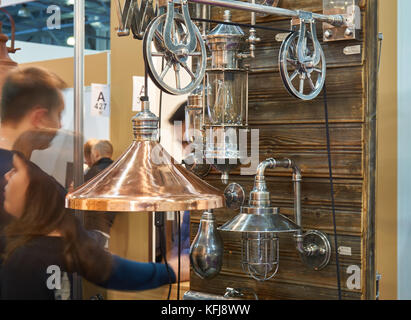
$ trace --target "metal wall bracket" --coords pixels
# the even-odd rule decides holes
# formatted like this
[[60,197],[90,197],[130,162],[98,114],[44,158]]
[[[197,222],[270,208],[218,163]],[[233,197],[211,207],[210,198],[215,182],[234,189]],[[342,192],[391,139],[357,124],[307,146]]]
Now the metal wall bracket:
[[376,300],[380,300],[380,283],[382,276],[381,274],[377,273],[376,276]]
[[330,243],[326,234],[320,231],[316,230],[311,230],[304,233],[303,238],[303,247],[307,249],[305,252],[312,252],[312,254],[299,253],[304,264],[308,267],[318,271],[322,269],[327,266],[331,256],[331,247]]
[[326,42],[335,41],[350,40],[359,39],[359,32],[361,29],[361,9],[357,4],[357,0],[348,1],[349,4],[344,8],[331,8],[325,6],[326,0],[324,0],[324,7],[323,14],[339,14],[343,16],[345,22],[345,26],[334,26],[328,23],[324,22],[323,25],[323,41]]
[[243,188],[239,184],[235,183],[231,183],[231,184],[227,186],[224,192],[225,199],[227,208],[229,208],[233,210],[237,210],[244,204],[245,198],[245,193]]

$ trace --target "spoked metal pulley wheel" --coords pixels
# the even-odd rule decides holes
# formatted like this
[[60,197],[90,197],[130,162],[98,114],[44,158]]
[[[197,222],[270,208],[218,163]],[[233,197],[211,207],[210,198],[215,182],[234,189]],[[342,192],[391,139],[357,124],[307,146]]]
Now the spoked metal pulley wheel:
[[[174,13],[173,21],[167,20],[167,14],[164,14],[152,21],[148,27],[143,40],[143,48],[144,58],[148,69],[148,73],[151,79],[159,89],[169,94],[176,95],[188,94],[198,87],[203,79],[206,67],[206,48],[200,32],[196,26],[190,21],[191,25],[187,27],[186,19],[180,14]],[[165,28],[170,31],[168,43],[178,43],[178,46],[174,46],[170,50],[164,32]]]
[[317,38],[315,28],[315,23],[311,21],[311,31],[306,31],[306,24],[303,22],[300,27],[300,31],[292,33],[284,40],[280,49],[279,60],[280,75],[286,88],[291,95],[303,100],[311,100],[317,97],[321,92],[325,82],[326,74],[326,63],[324,53]]

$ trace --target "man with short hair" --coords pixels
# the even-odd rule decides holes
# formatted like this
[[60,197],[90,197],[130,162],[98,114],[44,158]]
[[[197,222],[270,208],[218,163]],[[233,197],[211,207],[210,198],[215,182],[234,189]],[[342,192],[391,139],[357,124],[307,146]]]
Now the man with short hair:
[[[2,229],[10,222],[11,218],[4,210],[3,206],[4,198],[3,191],[5,183],[4,176],[12,167],[13,150],[21,151],[26,157],[30,158],[32,152],[36,149],[42,150],[48,148],[61,126],[61,115],[64,109],[64,100],[61,90],[66,87],[65,82],[55,74],[44,69],[40,68],[27,68],[25,69],[16,69],[11,72],[6,79],[2,89],[0,116],[1,127],[0,128],[0,235]],[[41,132],[41,139],[36,139],[32,132]]]
[[99,140],[92,145],[90,155],[90,159],[92,164],[89,171],[86,174],[84,180],[88,181],[113,163],[112,157],[113,153],[113,147],[109,140]]

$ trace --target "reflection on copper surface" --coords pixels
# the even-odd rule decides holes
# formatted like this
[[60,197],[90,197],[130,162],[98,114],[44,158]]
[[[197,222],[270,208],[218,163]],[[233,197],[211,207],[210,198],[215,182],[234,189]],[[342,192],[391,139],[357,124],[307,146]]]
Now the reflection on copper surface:
[[222,192],[205,182],[176,162],[158,142],[151,140],[136,140],[120,158],[104,171],[73,192],[68,194],[66,198],[66,206],[78,210],[109,211],[132,211],[136,212],[157,211],[203,210],[224,207],[224,200]]

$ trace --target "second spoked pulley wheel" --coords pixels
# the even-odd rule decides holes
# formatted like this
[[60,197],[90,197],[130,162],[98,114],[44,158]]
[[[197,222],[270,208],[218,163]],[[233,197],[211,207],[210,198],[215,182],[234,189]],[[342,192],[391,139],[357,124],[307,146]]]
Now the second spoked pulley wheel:
[[[193,25],[188,28],[182,15],[176,13],[172,21],[170,37],[172,42],[181,44],[179,49],[173,52],[167,46],[164,37],[164,30],[166,27],[167,14],[163,14],[151,22],[145,34],[143,41],[143,49],[144,57],[148,70],[149,76],[159,89],[164,91],[169,94],[178,95],[187,94],[191,92],[200,85],[203,79],[206,67],[206,50],[204,42],[198,29]],[[187,49],[191,31],[196,41],[195,49],[191,51]]]
[[284,41],[280,49],[279,60],[280,75],[286,88],[291,95],[303,100],[311,100],[317,97],[321,92],[325,82],[326,74],[326,63],[324,53],[317,38],[314,23],[311,24],[311,32],[305,30],[305,23],[302,23],[300,31],[290,34]]

